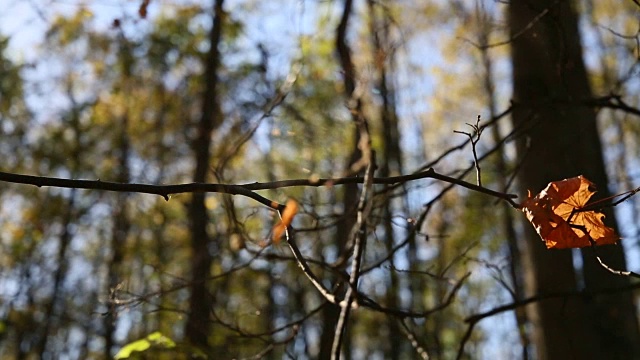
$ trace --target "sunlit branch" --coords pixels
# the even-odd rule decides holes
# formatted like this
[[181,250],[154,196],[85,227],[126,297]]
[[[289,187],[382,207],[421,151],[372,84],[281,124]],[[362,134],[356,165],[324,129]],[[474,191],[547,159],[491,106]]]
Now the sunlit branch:
[[626,271],[616,270],[610,267],[601,260],[600,256],[596,255],[596,258],[601,266],[606,270],[613,274],[621,276],[625,276],[637,278],[640,278],[640,274],[630,271]]
[[590,249],[591,248],[596,258],[601,266],[602,267],[609,272],[615,275],[622,276],[632,277],[636,278],[640,278],[640,274],[630,271],[617,270],[610,267],[610,266],[603,262],[598,253],[597,244],[592,238],[587,230],[583,225],[579,227],[571,224],[572,227],[577,227],[581,229],[587,236],[591,245]]
[[365,180],[358,205],[357,218],[352,230],[351,236],[354,242],[353,255],[349,285],[344,300],[340,303],[341,311],[336,327],[336,332],[334,337],[332,353],[332,359],[338,359],[341,347],[343,335],[346,329],[347,322],[352,305],[357,308],[357,288],[360,275],[360,267],[367,236],[366,231],[366,223],[373,207],[373,190],[373,174],[376,166],[375,161],[375,152],[369,151],[370,157],[364,180]]
[[336,297],[326,288],[324,286],[313,272],[306,261],[302,255],[293,238],[290,234],[289,229],[286,229],[285,232],[287,244],[288,244],[296,260],[298,265],[302,270],[303,272],[318,291],[326,300],[333,304],[337,304]]
[[481,117],[482,116],[478,115],[477,120],[475,124],[471,124],[467,123],[467,125],[471,127],[474,131],[474,134],[461,131],[454,130],[454,133],[462,134],[467,135],[471,143],[475,169],[476,169],[477,185],[482,187],[481,174],[481,170],[478,159],[476,146],[480,140],[482,132],[485,127],[479,125]]
[[418,354],[424,360],[428,360],[429,356],[426,350],[420,345],[416,336],[411,330],[402,318],[399,322],[401,324],[401,328],[403,332],[410,342],[412,346]]

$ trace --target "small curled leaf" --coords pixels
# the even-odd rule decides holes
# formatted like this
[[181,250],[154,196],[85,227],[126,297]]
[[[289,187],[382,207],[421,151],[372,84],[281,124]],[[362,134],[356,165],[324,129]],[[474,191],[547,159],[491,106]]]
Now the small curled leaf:
[[272,241],[277,244],[279,243],[280,239],[285,232],[286,228],[290,225],[294,217],[297,213],[299,208],[298,204],[295,200],[291,199],[287,201],[286,206],[282,213],[280,221],[273,227],[272,234]]

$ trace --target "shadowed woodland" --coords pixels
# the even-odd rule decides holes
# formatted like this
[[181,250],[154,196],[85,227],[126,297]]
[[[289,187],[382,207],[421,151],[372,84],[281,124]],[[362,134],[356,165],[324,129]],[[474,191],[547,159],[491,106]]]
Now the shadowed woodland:
[[[637,310],[640,264],[640,172],[640,7],[638,1],[550,0],[397,1],[375,0],[308,1],[203,0],[7,1],[0,16],[0,208],[0,352],[5,359],[640,359],[640,333]],[[594,210],[605,213],[604,223],[622,238],[615,245],[596,246],[583,225],[567,224],[591,239],[590,245],[577,249],[547,249],[539,222],[528,223],[522,203],[552,182],[584,175],[597,203],[570,211],[572,216]]]

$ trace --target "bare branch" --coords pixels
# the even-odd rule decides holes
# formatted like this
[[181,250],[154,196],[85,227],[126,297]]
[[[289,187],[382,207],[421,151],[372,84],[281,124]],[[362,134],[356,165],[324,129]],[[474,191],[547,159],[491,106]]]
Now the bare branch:
[[14,183],[34,185],[39,187],[46,186],[64,188],[73,188],[98,190],[120,192],[128,192],[152,194],[162,196],[165,200],[169,201],[169,195],[183,193],[207,192],[222,193],[247,196],[269,207],[279,210],[284,210],[284,205],[268,199],[253,192],[243,185],[216,184],[206,183],[191,183],[168,185],[160,185],[129,183],[110,182],[98,180],[81,180],[46,177],[0,172],[0,181]]
[[409,340],[412,346],[415,350],[420,356],[423,360],[428,360],[429,356],[427,352],[419,343],[416,336],[411,330],[405,322],[404,320],[399,320],[399,321],[402,326],[401,328]]
[[[468,144],[470,140],[466,140],[458,145],[453,146],[440,154],[437,158],[425,164],[420,167],[420,171],[426,170],[433,167],[452,153],[461,150]],[[512,102],[511,106],[506,109],[500,113],[496,115],[490,119],[485,123],[484,127],[495,126],[497,122],[511,114],[516,104]],[[496,144],[501,146],[510,136],[506,136],[500,144]]]
[[594,107],[599,108],[607,108],[616,110],[620,110],[629,114],[640,116],[640,109],[639,109],[628,104],[622,99],[622,96],[613,94],[606,96],[585,100],[584,103],[585,105]]
[[459,346],[458,354],[456,358],[461,359],[465,343],[469,339],[475,325],[482,320],[492,316],[537,302],[548,299],[552,299],[574,297],[583,297],[593,302],[593,297],[597,295],[614,295],[620,293],[627,292],[640,289],[640,283],[634,283],[624,287],[608,288],[591,291],[575,291],[555,292],[535,295],[518,301],[495,307],[490,310],[472,315],[468,317],[464,320],[469,326],[462,341]]
[[613,274],[621,276],[625,276],[637,278],[640,278],[640,274],[630,271],[626,271],[616,270],[610,267],[602,261],[600,257],[596,253],[596,258],[602,267]]
[[387,308],[376,303],[372,300],[359,295],[358,302],[363,307],[369,308],[372,310],[392,315],[403,318],[426,318],[429,316],[446,308],[452,304],[458,292],[464,283],[464,281],[472,274],[469,272],[459,279],[443,302],[428,310],[418,312],[416,311]]
[[362,256],[366,241],[366,227],[367,219],[373,207],[373,200],[372,192],[373,184],[372,180],[376,165],[375,162],[375,152],[369,151],[370,156],[368,165],[364,180],[364,184],[359,202],[356,222],[353,227],[351,235],[354,240],[353,256],[349,284],[344,300],[340,303],[341,311],[336,327],[336,331],[332,347],[332,359],[339,359],[343,335],[346,329],[346,325],[352,305],[356,308],[358,304],[357,301],[357,289],[360,271]]
[[462,38],[462,40],[466,41],[474,46],[479,49],[486,49],[501,46],[508,45],[528,31],[545,16],[549,13],[550,10],[558,4],[561,0],[557,0],[552,4],[548,7],[543,10],[531,20],[528,24],[515,34],[508,39],[494,43],[488,44],[478,44],[470,39]]
[[467,123],[467,125],[471,127],[474,131],[473,134],[465,132],[459,131],[454,131],[454,133],[463,134],[468,136],[470,141],[472,145],[472,150],[474,161],[474,165],[476,170],[477,180],[477,185],[482,187],[481,174],[481,167],[480,169],[477,153],[476,146],[480,139],[483,129],[484,131],[484,126],[482,127],[479,125],[481,117],[482,116],[478,115],[477,120],[475,124],[471,124]]
[[287,242],[299,266],[307,277],[320,293],[326,300],[333,304],[337,304],[338,303],[335,296],[327,289],[324,286],[313,272],[304,258],[301,253],[295,242],[288,229],[286,229],[285,232]]
[[[11,183],[34,185],[39,187],[46,186],[62,188],[72,188],[122,192],[141,193],[159,195],[168,200],[171,194],[202,192],[222,193],[249,197],[268,207],[278,210],[284,210],[284,205],[266,198],[253,191],[262,190],[301,186],[327,186],[360,183],[364,183],[364,178],[356,177],[309,179],[296,179],[261,183],[239,184],[186,183],[182,184],[160,185],[133,183],[122,183],[97,180],[82,180],[47,177],[0,172],[0,181]],[[462,180],[437,173],[433,168],[425,171],[407,175],[376,178],[371,179],[373,184],[393,184],[428,178],[439,180],[457,185],[507,201],[514,207],[520,208],[513,200],[518,195],[503,193],[466,182]]]
[[254,125],[237,140],[233,141],[233,145],[222,158],[218,161],[215,172],[220,173],[225,166],[233,157],[239,153],[241,148],[249,141],[266,118],[270,117],[275,109],[282,104],[293,86],[302,68],[302,65],[298,63],[293,65],[283,84],[278,88],[273,97],[268,103],[261,116],[256,121]]

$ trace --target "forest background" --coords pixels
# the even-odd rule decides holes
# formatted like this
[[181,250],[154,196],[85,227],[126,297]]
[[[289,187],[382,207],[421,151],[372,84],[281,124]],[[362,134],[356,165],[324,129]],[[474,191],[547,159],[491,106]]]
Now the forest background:
[[[591,249],[547,250],[516,205],[551,182],[583,174],[596,184],[600,198],[640,187],[638,170],[640,98],[640,5],[633,1],[320,1],[0,0],[0,153],[5,160],[0,168],[0,352],[11,358],[210,358],[497,359],[635,358],[640,355],[636,304],[638,283],[604,270]],[[598,254],[614,269],[640,269],[638,197],[606,209],[607,220],[622,236],[621,245],[600,247]],[[299,208],[285,236],[273,237],[284,204]],[[244,186],[199,186],[203,183]]]

